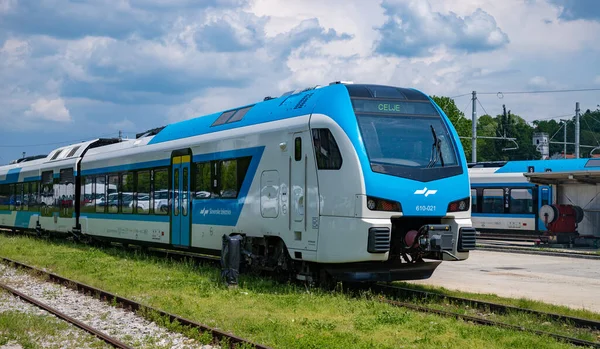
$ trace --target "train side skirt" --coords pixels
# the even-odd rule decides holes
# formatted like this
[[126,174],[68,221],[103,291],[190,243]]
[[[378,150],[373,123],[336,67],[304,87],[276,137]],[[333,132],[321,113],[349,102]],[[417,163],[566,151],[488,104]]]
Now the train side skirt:
[[425,279],[430,278],[433,273],[442,261],[433,260],[419,263],[403,263],[399,261],[395,262],[375,263],[356,263],[340,265],[328,265],[324,268],[334,279],[344,282],[387,282],[396,281]]

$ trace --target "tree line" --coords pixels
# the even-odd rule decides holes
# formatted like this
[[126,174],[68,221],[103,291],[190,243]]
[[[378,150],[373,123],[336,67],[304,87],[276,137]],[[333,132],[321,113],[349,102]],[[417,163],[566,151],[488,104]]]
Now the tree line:
[[[478,116],[477,125],[477,136],[516,138],[517,147],[513,142],[507,140],[489,139],[477,139],[477,161],[497,161],[541,159],[541,154],[533,143],[533,133],[542,132],[547,133],[551,141],[563,142],[563,123],[555,120],[536,120],[529,124],[520,115],[512,114],[509,110],[504,113],[496,116],[486,115]],[[471,161],[472,147],[471,143],[472,129],[472,122],[456,105],[453,99],[443,96],[430,96],[446,114],[456,129],[461,139],[467,161]],[[580,115],[580,145],[600,146],[600,109],[592,110],[588,109]],[[567,133],[567,142],[575,142],[575,115],[566,121]],[[550,143],[550,156],[562,157],[563,144],[556,144]],[[588,158],[592,149],[588,147],[580,147],[580,157]],[[575,145],[567,144],[567,154],[574,154]],[[600,149],[593,152],[600,155]]]

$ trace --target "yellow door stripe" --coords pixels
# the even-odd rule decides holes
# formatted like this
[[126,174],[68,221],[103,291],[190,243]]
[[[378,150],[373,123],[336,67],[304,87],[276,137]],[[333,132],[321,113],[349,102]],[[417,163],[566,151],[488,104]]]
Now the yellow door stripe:
[[184,163],[189,163],[191,161],[190,156],[191,155],[186,155],[181,157],[181,162]]
[[180,156],[176,157],[173,157],[173,164],[180,164],[182,159],[182,157]]

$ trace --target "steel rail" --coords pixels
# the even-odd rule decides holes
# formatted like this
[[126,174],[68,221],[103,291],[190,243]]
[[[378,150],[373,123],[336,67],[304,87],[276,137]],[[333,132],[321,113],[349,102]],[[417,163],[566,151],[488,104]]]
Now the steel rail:
[[29,271],[47,276],[49,281],[74,289],[82,293],[94,295],[100,299],[109,302],[115,302],[123,307],[132,311],[142,310],[156,313],[162,317],[166,317],[172,322],[176,321],[183,326],[195,328],[203,332],[207,332],[211,333],[212,337],[220,341],[226,340],[230,342],[230,347],[234,348],[236,344],[247,344],[258,349],[270,349],[269,347],[259,344],[257,344],[229,333],[178,316],[137,302],[85,284],[66,278],[8,258],[0,257],[0,261]]
[[530,329],[524,327],[480,318],[472,316],[447,311],[430,308],[414,304],[395,301],[387,299],[380,299],[380,302],[389,304],[393,306],[406,308],[422,312],[430,313],[448,317],[452,317],[475,323],[481,325],[500,327],[512,330],[532,333],[541,336],[547,336],[560,341],[579,346],[595,348],[600,348],[600,343],[588,341],[553,333],[538,330]]
[[476,250],[482,251],[486,251],[508,253],[522,254],[539,255],[557,257],[572,258],[583,259],[596,260],[600,260],[600,255],[589,253],[573,252],[559,251],[537,250],[534,247],[530,248],[500,246],[481,245],[477,245]]
[[67,315],[56,309],[33,298],[28,296],[21,292],[3,283],[0,283],[0,288],[4,289],[19,298],[50,313],[67,322],[72,324],[89,333],[97,337],[115,348],[128,349],[134,349],[132,347],[86,324],[78,320]]
[[518,313],[523,313],[533,315],[558,322],[567,322],[578,328],[588,328],[594,330],[600,330],[600,321],[553,313],[549,313],[520,307],[473,299],[447,295],[397,286],[377,284],[371,288],[387,295],[391,293],[395,296],[415,296],[421,299],[436,299],[441,300],[443,299],[467,305],[473,308],[482,309],[488,309],[496,312],[505,314],[513,312]]

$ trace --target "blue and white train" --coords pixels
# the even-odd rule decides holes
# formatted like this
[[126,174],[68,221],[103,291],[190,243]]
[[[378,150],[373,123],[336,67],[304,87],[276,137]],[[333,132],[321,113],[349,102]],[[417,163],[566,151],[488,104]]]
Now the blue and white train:
[[557,159],[555,160],[536,160],[496,162],[469,164],[469,174],[471,185],[471,206],[473,226],[482,233],[503,234],[543,235],[547,230],[546,226],[538,213],[542,206],[556,204],[556,194],[554,188],[549,185],[539,185],[528,181],[524,174],[530,172],[558,172],[584,170],[600,166],[600,159]]
[[267,97],[261,102],[172,124],[137,135],[136,139],[96,139],[56,149],[46,156],[24,159],[0,168],[0,226],[11,229],[71,234],[81,239],[92,239],[198,252],[220,256],[227,235],[241,238],[244,266],[283,271],[301,280],[384,281],[428,278],[442,260],[464,260],[475,247],[476,230],[472,227],[467,163],[457,133],[442,110],[426,95],[414,89],[335,82],[327,86],[289,92],[278,98]]

